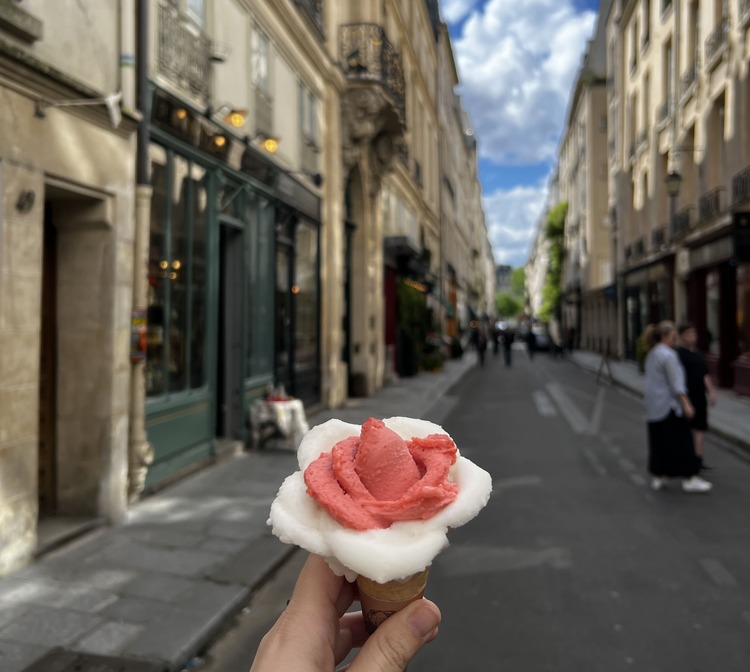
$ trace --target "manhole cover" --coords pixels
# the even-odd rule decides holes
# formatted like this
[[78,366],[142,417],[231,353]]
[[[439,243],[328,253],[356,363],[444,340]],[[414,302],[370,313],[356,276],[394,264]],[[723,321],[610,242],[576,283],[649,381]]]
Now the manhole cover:
[[72,652],[55,649],[23,670],[23,672],[167,672],[163,664],[143,661],[136,661],[119,658]]

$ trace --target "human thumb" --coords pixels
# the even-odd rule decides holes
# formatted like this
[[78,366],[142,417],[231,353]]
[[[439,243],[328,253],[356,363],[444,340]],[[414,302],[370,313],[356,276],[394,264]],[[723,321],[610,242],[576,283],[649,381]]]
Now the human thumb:
[[441,613],[434,603],[424,598],[410,604],[402,610],[387,618],[368,639],[352,664],[348,667],[348,672],[402,672],[410,661],[423,646],[434,638],[441,619]]

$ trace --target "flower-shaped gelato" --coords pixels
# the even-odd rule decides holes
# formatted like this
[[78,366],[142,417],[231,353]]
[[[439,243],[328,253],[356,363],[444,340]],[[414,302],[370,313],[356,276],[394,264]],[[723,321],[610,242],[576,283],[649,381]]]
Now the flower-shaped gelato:
[[488,473],[461,456],[450,436],[439,426],[426,421],[397,417],[382,421],[370,419],[362,427],[337,420],[331,420],[312,429],[302,441],[298,453],[299,470],[285,480],[272,506],[269,521],[274,533],[284,542],[296,544],[327,559],[333,571],[352,580],[359,574],[381,583],[406,577],[424,569],[447,544],[447,529],[462,525],[472,519],[487,502],[491,491],[491,479]]

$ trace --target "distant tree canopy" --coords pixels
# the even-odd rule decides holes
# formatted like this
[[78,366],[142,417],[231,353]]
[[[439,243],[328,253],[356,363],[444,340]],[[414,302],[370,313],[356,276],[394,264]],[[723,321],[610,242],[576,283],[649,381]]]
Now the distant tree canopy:
[[525,267],[521,266],[512,270],[510,276],[510,280],[511,292],[513,296],[522,298],[525,294]]
[[552,318],[561,299],[562,293],[561,283],[564,254],[564,229],[568,206],[567,202],[562,202],[553,208],[548,214],[545,229],[545,237],[549,245],[549,260],[545,284],[543,289],[542,304],[538,315],[541,320],[548,321]]
[[505,292],[499,292],[496,297],[496,308],[498,317],[503,318],[509,318],[518,316],[523,311],[523,301],[509,293]]

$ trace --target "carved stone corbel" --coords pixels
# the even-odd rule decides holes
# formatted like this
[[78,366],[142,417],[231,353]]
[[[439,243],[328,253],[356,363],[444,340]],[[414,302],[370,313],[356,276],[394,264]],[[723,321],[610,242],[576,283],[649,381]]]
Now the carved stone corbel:
[[[342,125],[343,133],[342,150],[343,174],[346,181],[352,168],[363,159],[369,161],[373,178],[378,186],[383,175],[390,169],[393,158],[403,142],[404,127],[400,115],[396,112],[392,101],[378,86],[367,85],[352,87],[345,92],[342,98]],[[378,187],[373,185],[376,193]]]

